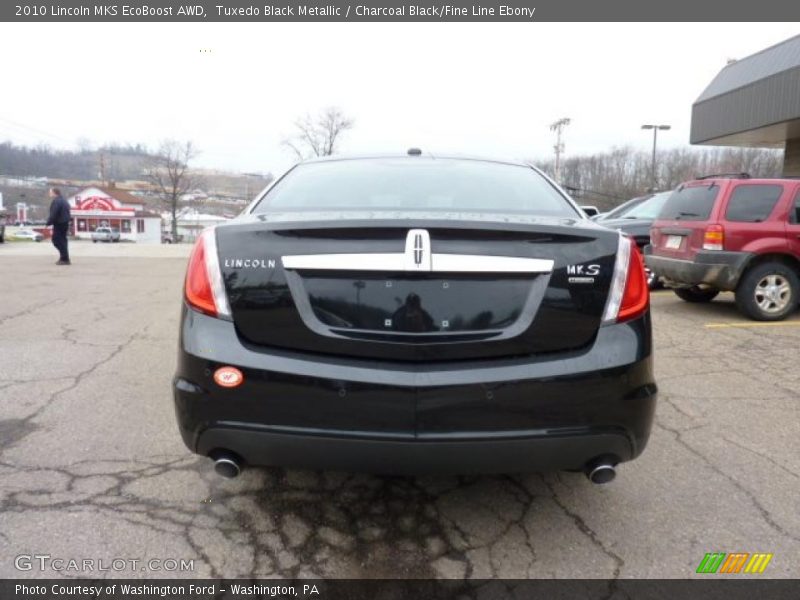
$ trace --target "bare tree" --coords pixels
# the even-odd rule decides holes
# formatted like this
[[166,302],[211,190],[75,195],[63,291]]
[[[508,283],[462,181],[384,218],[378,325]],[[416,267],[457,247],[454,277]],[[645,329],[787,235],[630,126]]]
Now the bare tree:
[[75,143],[78,148],[79,152],[84,153],[88,153],[92,151],[93,147],[91,140],[87,137],[81,136],[77,138]]
[[164,140],[155,154],[146,172],[147,179],[171,214],[171,229],[173,240],[177,240],[177,215],[179,203],[184,196],[198,187],[200,180],[190,169],[189,164],[199,153],[191,141],[181,142],[173,140]]
[[328,107],[314,117],[308,114],[294,122],[295,133],[284,140],[283,144],[292,150],[300,160],[312,157],[328,156],[336,153],[336,145],[341,135],[354,126],[354,120],[344,115],[343,111],[337,107]]
[[[649,152],[627,147],[615,147],[606,152],[591,155],[571,156],[560,164],[562,182],[585,203],[595,204],[603,210],[610,209],[626,200],[648,192],[652,186],[651,163]],[[705,148],[679,147],[658,152],[657,177],[660,190],[674,189],[680,183],[704,174],[747,172],[756,177],[772,177],[781,175],[782,153],[776,150],[752,148]],[[555,169],[554,160],[531,161],[548,173],[553,173]]]

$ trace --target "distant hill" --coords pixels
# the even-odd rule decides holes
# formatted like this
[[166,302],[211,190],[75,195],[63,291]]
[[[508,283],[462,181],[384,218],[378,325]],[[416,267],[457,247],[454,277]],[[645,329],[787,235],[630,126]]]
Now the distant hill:
[[9,142],[0,143],[0,175],[11,175],[21,177],[42,177],[87,180],[98,178],[102,165],[106,180],[126,180],[141,179],[143,169],[151,158],[144,147],[140,145],[116,146],[108,146],[94,150],[73,151],[52,149],[46,146],[28,147],[15,145]]
[[[46,192],[48,181],[60,187],[68,194],[88,185],[96,185],[98,181],[118,182],[121,189],[127,189],[144,197],[151,196],[144,174],[153,157],[143,145],[110,145],[94,150],[81,150],[77,151],[57,150],[45,146],[35,147],[18,146],[8,142],[0,143],[0,193],[4,193],[5,207],[11,207],[18,202],[24,202],[34,207],[34,211],[41,211],[49,203]],[[195,169],[199,184],[199,193],[195,203],[207,205],[208,209],[221,213],[237,212],[273,179],[272,174],[245,174],[209,169]],[[150,204],[158,207],[157,199],[153,199]]]

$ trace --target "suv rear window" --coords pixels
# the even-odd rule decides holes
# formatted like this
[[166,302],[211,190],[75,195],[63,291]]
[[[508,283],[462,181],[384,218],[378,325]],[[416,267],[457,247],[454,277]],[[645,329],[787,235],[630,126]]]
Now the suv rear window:
[[672,193],[659,214],[659,219],[666,219],[692,221],[702,221],[708,219],[719,192],[719,186],[713,184],[680,188]]
[[734,222],[762,222],[770,215],[782,193],[783,189],[781,185],[772,185],[755,184],[751,185],[738,185],[729,199],[725,216],[726,220]]

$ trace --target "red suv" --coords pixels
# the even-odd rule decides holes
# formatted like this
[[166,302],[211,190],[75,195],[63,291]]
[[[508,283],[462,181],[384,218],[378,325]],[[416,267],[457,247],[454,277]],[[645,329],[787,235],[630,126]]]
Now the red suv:
[[651,229],[651,245],[645,248],[646,264],[682,299],[689,302],[709,302],[721,291],[734,291],[738,308],[752,319],[768,321],[782,320],[797,307],[800,297],[800,180],[784,179],[755,179],[746,174],[709,176],[681,184],[668,199]]

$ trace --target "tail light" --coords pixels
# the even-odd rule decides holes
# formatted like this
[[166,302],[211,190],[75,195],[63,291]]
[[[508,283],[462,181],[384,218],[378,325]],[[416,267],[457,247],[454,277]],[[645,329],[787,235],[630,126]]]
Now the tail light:
[[622,322],[636,318],[645,312],[649,305],[649,290],[642,257],[633,239],[621,235],[616,258],[616,262],[609,295],[603,317],[603,323]]
[[655,247],[660,245],[661,235],[660,229],[653,227],[650,230],[651,244]]
[[219,266],[214,228],[208,228],[201,233],[196,242],[189,259],[184,288],[186,302],[193,308],[211,316],[223,318],[230,318],[230,311]]
[[706,229],[704,235],[703,250],[724,250],[724,230],[722,226],[717,224],[718,225],[709,225]]

